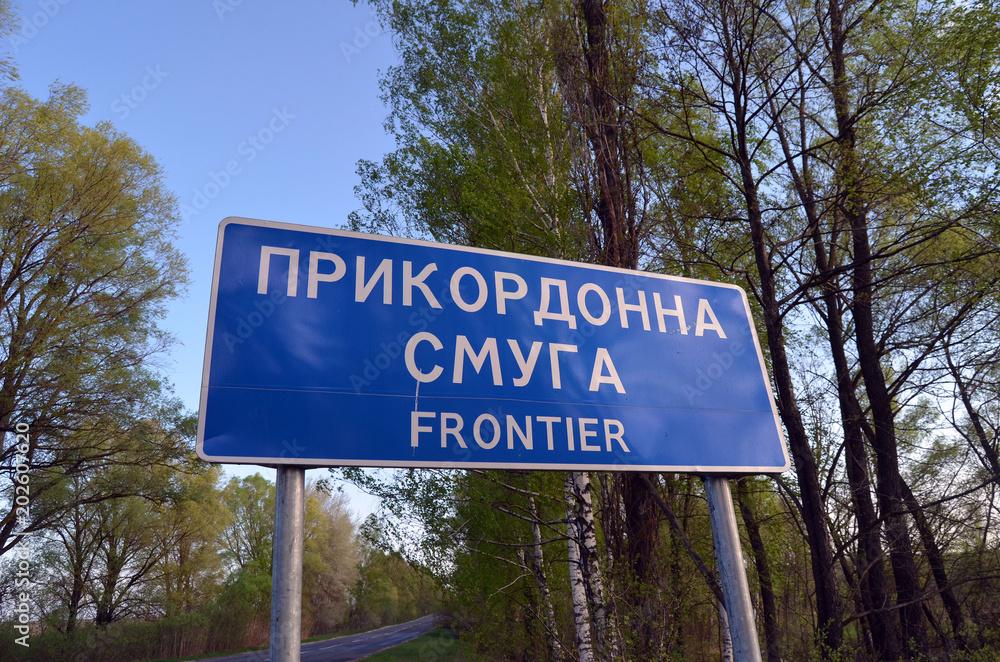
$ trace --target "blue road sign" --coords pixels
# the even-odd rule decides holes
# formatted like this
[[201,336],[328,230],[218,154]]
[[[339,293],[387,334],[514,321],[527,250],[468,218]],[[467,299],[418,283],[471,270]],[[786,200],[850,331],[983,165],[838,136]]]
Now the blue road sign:
[[637,470],[707,473],[775,473],[787,470],[789,461],[745,293],[737,286],[506,253],[232,217],[220,224],[202,385],[197,451],[211,462],[340,466]]

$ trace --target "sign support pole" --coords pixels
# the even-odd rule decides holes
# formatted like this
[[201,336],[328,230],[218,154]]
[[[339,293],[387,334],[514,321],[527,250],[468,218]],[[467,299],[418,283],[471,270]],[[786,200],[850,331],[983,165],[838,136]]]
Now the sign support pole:
[[304,541],[304,485],[305,467],[280,465],[277,467],[274,529],[270,642],[270,662],[300,662],[301,646],[301,628],[302,576]]
[[755,622],[743,560],[739,536],[728,478],[721,476],[703,476],[715,546],[715,551],[736,662],[762,662]]

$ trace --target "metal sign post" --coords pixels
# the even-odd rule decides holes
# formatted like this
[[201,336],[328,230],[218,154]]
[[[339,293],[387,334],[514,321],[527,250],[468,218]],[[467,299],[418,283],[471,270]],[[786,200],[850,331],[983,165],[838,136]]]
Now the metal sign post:
[[719,476],[703,476],[715,546],[715,553],[722,586],[734,654],[735,662],[762,662],[755,622],[743,560],[739,536],[728,478]]
[[272,589],[270,639],[270,662],[300,662],[301,634],[302,573],[304,542],[304,478],[305,470],[302,466],[277,466],[273,552]]

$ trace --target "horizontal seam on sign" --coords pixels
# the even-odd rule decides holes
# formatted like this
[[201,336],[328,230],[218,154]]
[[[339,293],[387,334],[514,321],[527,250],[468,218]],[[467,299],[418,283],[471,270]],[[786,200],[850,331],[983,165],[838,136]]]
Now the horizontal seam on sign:
[[[773,416],[773,412],[769,409],[765,410],[737,410],[647,406],[619,404],[584,403],[565,401],[553,401],[537,400],[503,397],[481,397],[438,395],[422,395],[420,399],[444,400],[491,401],[516,402],[535,404],[564,405],[642,410],[704,412],[711,413],[755,414]],[[359,397],[385,397],[409,399],[414,396],[407,394],[384,394],[356,393],[349,391],[321,390],[235,386],[209,386],[210,389],[242,390],[268,392],[307,393],[354,396]]]

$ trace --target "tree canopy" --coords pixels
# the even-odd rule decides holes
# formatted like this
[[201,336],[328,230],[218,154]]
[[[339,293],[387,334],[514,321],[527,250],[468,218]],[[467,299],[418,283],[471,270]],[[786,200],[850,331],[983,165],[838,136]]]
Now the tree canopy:
[[[376,2],[379,17],[394,33],[401,60],[382,79],[397,148],[379,163],[363,162],[355,227],[738,283],[750,294],[794,468],[788,476],[744,483],[737,492],[769,659],[967,659],[998,644],[981,610],[995,569],[997,456],[996,377],[998,239],[996,158],[998,49],[996,7],[986,2],[874,3],[834,0],[808,5],[761,0],[723,1],[487,3],[441,0],[432,3]],[[388,499],[393,516],[421,518],[426,549],[452,561],[442,567],[471,626],[507,615],[518,636],[482,642],[483,649],[554,659],[573,649],[581,659],[699,659],[708,651],[700,626],[710,619],[723,634],[726,619],[677,587],[686,567],[697,569],[705,596],[712,596],[711,556],[688,535],[704,518],[698,484],[678,476],[571,476],[565,486],[471,473],[426,483],[451,489],[435,498],[416,473],[372,485],[372,477],[353,476]],[[565,554],[570,576],[531,560]],[[564,497],[571,502],[563,518],[551,511]]]
[[[157,366],[172,339],[158,324],[168,301],[183,293],[188,279],[185,260],[171,243],[178,218],[175,201],[162,182],[162,172],[151,156],[108,124],[86,127],[78,120],[86,108],[84,91],[70,85],[54,85],[46,100],[36,100],[14,87],[5,88],[0,99],[0,237],[5,247],[0,263],[0,430],[11,436],[19,424],[30,428],[27,458],[32,470],[33,510],[25,531],[40,529],[73,503],[47,497],[73,476],[118,463],[156,465],[175,457],[183,447],[179,434],[166,434],[152,444],[146,430],[156,420],[168,427],[179,420]],[[16,522],[13,509],[8,509],[0,525],[0,550],[8,549]],[[12,478],[15,445],[5,444],[0,459],[7,482]]]

